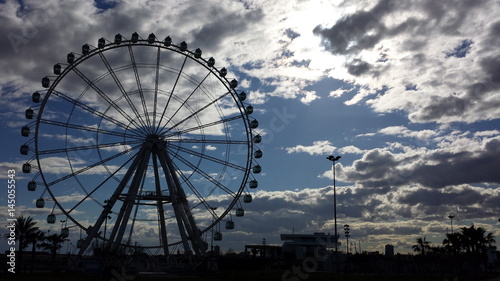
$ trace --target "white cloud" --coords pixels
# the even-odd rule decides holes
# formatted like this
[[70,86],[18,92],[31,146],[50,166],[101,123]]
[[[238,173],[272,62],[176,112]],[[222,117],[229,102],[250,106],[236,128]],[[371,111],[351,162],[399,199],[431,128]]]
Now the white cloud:
[[403,126],[390,126],[392,127],[387,127],[380,130],[379,129],[379,133],[389,135],[394,135],[404,137],[411,137],[416,138],[422,140],[427,140],[437,135],[438,134],[436,131],[430,130],[412,131],[407,128]]
[[496,136],[500,135],[500,131],[496,130],[491,130],[487,131],[479,131],[475,133],[474,132],[474,136],[479,137]]
[[311,155],[318,155],[331,153],[337,148],[333,146],[332,145],[330,141],[315,141],[314,140],[313,145],[310,146],[298,145],[294,147],[284,148],[287,152],[288,154],[295,153],[299,153],[303,152],[307,153]]
[[207,145],[205,148],[210,151],[217,150],[217,147],[211,145]]
[[361,149],[355,146],[354,146],[350,145],[352,146],[347,146],[339,148],[339,153],[342,154],[362,154],[364,151]]

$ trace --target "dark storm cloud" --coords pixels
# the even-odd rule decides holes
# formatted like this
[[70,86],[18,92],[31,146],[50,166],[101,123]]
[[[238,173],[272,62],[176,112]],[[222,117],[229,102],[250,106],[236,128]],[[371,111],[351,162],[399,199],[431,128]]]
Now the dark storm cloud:
[[481,204],[484,198],[484,197],[478,190],[474,190],[469,188],[464,188],[460,190],[450,193],[446,193],[441,190],[431,189],[417,189],[412,192],[406,194],[399,199],[399,202],[404,204],[415,205],[421,203],[428,207],[437,207],[445,205],[454,205],[458,204],[462,206],[470,205],[475,204]]
[[422,1],[422,7],[432,21],[430,24],[439,29],[442,33],[451,34],[459,34],[459,29],[461,25],[465,23],[466,16],[475,8],[484,5],[484,1],[468,0],[436,1],[432,0]]
[[215,50],[218,46],[224,42],[227,42],[228,37],[237,36],[247,30],[252,25],[257,23],[264,18],[264,12],[260,9],[248,11],[244,14],[226,11],[221,8],[216,10],[214,7],[212,21],[203,25],[200,29],[195,31],[193,35],[194,37],[193,45],[202,45],[209,50]]
[[[353,14],[344,17],[337,21],[332,27],[328,28],[317,26],[313,31],[314,34],[320,36],[323,40],[324,47],[329,51],[336,55],[354,54],[365,49],[371,49],[383,39],[387,37],[392,37],[404,32],[413,34],[414,36],[421,35],[425,35],[429,29],[436,29],[445,34],[456,34],[459,27],[465,22],[466,16],[472,9],[481,5],[481,1],[436,1],[432,0],[420,1],[412,1],[405,3],[389,0],[381,0],[370,10],[361,10]],[[427,18],[424,20],[413,17],[409,17],[399,24],[394,26],[388,27],[383,22],[384,17],[389,15],[404,11],[410,11],[413,9],[418,9],[425,13]],[[425,43],[421,41],[415,41],[412,43],[407,41],[408,48],[415,49],[419,49],[425,46]]]
[[346,65],[349,73],[355,76],[359,76],[369,71],[371,67],[371,65],[365,61],[358,59],[353,60],[353,61]]
[[399,163],[391,152],[378,149],[374,149],[365,154],[362,159],[353,162],[352,169],[344,171],[338,171],[345,176],[347,181],[352,182],[362,183],[365,185],[369,184],[371,186],[376,188],[379,187],[387,186],[387,179],[393,176],[392,173],[393,167],[397,167]]
[[467,218],[478,219],[482,218],[489,219],[497,216],[499,209],[500,194],[491,190],[485,190],[481,188],[477,188],[466,185],[462,185],[451,188],[438,190],[434,189],[415,189],[408,192],[399,198],[398,204],[406,204],[410,206],[418,206],[419,216],[425,220],[432,220],[441,214],[445,214],[451,212],[457,212],[457,206],[459,206],[461,218]]
[[314,34],[322,37],[324,47],[334,54],[343,54],[356,53],[364,49],[372,49],[383,37],[386,27],[381,21],[381,17],[390,12],[393,8],[391,5],[392,1],[385,0],[381,0],[375,7],[368,11],[362,11],[342,18],[330,28],[324,28],[320,26],[315,27],[313,31]]
[[365,154],[363,158],[355,161],[349,169],[344,168],[339,172],[347,182],[356,182],[366,187],[378,188],[385,186],[400,186],[410,184],[419,184],[426,187],[435,188],[442,188],[447,186],[463,184],[488,183],[500,183],[500,163],[498,160],[500,157],[500,140],[493,139],[487,142],[482,149],[471,151],[463,151],[458,153],[442,151],[437,151],[423,155],[414,155],[396,158],[392,152],[379,149],[375,149]]
[[494,48],[500,44],[500,21],[497,21],[491,25],[491,27],[489,31],[489,36],[486,38],[488,41],[484,43],[486,43],[492,48]]
[[417,226],[398,226],[394,227],[382,226],[364,226],[361,231],[365,233],[363,234],[370,235],[379,235],[390,234],[409,235],[422,232],[422,228]]
[[433,188],[439,188],[451,185],[481,183],[500,183],[500,163],[498,160],[500,157],[500,140],[493,140],[486,144],[485,149],[479,152],[466,151],[455,154],[438,154],[434,155],[428,160],[440,162],[434,165],[426,165],[416,168],[412,174],[411,181]]
[[480,61],[480,65],[483,70],[486,74],[489,79],[488,80],[494,83],[500,83],[500,57],[496,56],[498,57],[486,57]]
[[[500,67],[498,66],[500,62],[500,58],[484,58],[480,62],[484,72],[488,73],[491,80],[485,81],[481,83],[474,83],[464,89],[465,93],[461,95],[456,94],[445,96],[431,96],[427,105],[414,112],[409,115],[410,120],[417,122],[432,122],[438,120],[446,120],[456,118],[462,118],[467,115],[474,114],[479,115],[483,112],[489,112],[497,109],[500,105],[500,101],[494,99],[487,102],[483,102],[485,98],[500,89]],[[484,116],[483,118],[486,120],[494,118],[496,116]],[[497,78],[498,81],[492,80]]]

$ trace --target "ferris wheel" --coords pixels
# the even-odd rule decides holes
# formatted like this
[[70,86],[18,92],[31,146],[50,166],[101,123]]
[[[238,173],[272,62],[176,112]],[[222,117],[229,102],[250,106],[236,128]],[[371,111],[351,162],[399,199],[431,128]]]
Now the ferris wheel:
[[139,247],[161,251],[167,256],[175,247],[183,247],[184,253],[202,257],[206,254],[208,236],[217,241],[222,239],[221,224],[227,229],[234,229],[233,215],[239,218],[245,214],[243,205],[252,201],[250,191],[259,185],[254,176],[262,171],[256,159],[263,157],[257,145],[263,139],[255,130],[259,122],[252,117],[253,107],[246,103],[247,93],[237,90],[238,80],[229,78],[227,68],[217,67],[214,57],[204,59],[200,49],[189,50],[186,42],[175,44],[170,37],[160,40],[152,33],[145,39],[134,32],[129,39],[118,33],[112,42],[100,37],[96,46],[84,44],[80,53],[68,53],[66,63],[55,63],[52,75],[41,80],[43,89],[32,94],[33,106],[26,110],[25,117],[32,121],[21,129],[21,135],[29,139],[20,148],[21,154],[32,156],[23,166],[23,172],[35,174],[27,186],[30,191],[42,190],[35,207],[52,209],[46,221],[55,224],[57,215],[78,226],[83,234],[77,244],[82,255],[96,238],[104,243],[105,247],[113,251],[121,247]]

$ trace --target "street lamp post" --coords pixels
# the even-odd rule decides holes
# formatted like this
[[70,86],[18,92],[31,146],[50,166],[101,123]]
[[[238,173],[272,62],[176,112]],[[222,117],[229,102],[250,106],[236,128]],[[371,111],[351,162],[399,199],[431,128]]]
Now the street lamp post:
[[456,216],[452,215],[449,215],[448,218],[450,219],[451,227],[451,233],[453,234],[454,233],[453,230],[453,218]]
[[326,158],[331,161],[332,161],[333,184],[334,196],[334,225],[335,245],[335,252],[339,251],[338,250],[338,240],[337,227],[337,223],[336,196],[336,188],[335,169],[335,162],[339,160],[341,157],[342,156],[338,156],[334,157],[333,155],[331,155]]

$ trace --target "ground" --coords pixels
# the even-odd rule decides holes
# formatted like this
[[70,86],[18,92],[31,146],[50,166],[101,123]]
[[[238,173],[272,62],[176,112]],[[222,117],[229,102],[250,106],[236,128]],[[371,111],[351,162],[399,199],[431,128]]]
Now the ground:
[[475,277],[460,276],[456,278],[452,276],[405,276],[395,275],[389,276],[381,275],[377,276],[355,275],[334,275],[330,273],[319,272],[311,273],[300,272],[298,275],[288,274],[282,271],[266,272],[255,271],[251,272],[227,272],[197,276],[145,276],[141,275],[137,276],[123,276],[119,275],[110,277],[104,277],[103,275],[66,273],[45,273],[23,274],[6,274],[0,275],[0,280],[25,281],[98,281],[149,281],[172,280],[186,280],[223,281],[227,280],[248,281],[252,280],[265,281],[304,281],[308,280],[313,281],[320,281],[324,280],[335,281],[398,281],[402,280],[407,281],[442,281],[446,280],[451,281],[467,281],[492,280],[499,281],[494,276],[490,276],[481,278]]

